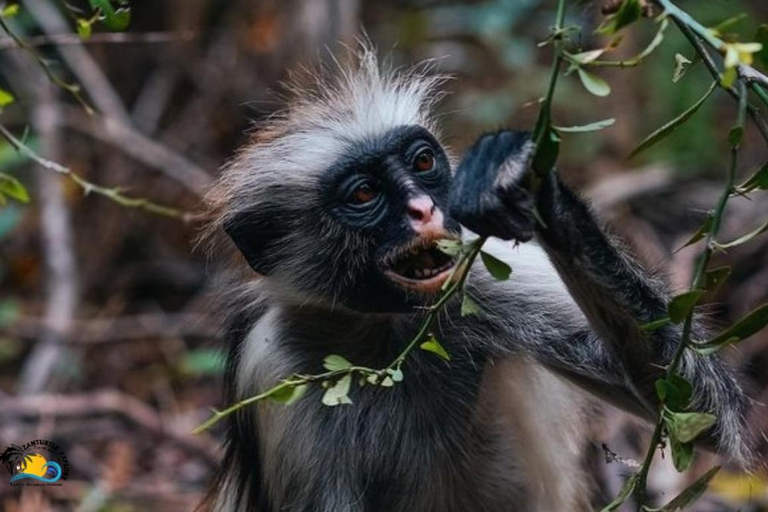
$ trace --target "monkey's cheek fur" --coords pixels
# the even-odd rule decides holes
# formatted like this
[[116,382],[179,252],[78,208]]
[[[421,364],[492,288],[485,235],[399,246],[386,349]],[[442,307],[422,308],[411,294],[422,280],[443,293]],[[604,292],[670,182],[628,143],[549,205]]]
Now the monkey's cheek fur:
[[451,275],[456,263],[452,263],[450,267],[429,278],[421,279],[413,279],[402,276],[391,270],[385,270],[385,275],[398,286],[410,291],[426,294],[436,294],[440,292],[442,287],[445,282]]

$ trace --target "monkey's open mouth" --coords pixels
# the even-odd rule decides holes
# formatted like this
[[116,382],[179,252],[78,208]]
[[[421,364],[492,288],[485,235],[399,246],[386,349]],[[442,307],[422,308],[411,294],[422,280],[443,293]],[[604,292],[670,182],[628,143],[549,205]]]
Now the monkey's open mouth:
[[438,291],[455,266],[457,260],[441,251],[435,246],[434,239],[404,249],[388,259],[385,265],[385,273],[396,282],[409,288],[426,292]]

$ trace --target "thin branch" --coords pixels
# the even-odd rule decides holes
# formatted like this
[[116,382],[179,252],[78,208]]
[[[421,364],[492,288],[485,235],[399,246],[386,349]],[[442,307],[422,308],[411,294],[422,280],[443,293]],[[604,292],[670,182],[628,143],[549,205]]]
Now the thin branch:
[[103,196],[125,207],[139,209],[163,216],[180,219],[186,222],[192,220],[192,215],[175,208],[155,203],[144,198],[135,198],[125,195],[117,188],[109,188],[98,185],[83,178],[68,168],[54,161],[43,158],[17,138],[4,126],[0,123],[0,134],[20,153],[32,160],[43,168],[65,176],[82,188],[85,194],[92,193]]
[[69,395],[48,394],[18,397],[4,397],[2,400],[3,420],[15,416],[43,415],[57,417],[76,416],[86,416],[91,417],[95,415],[114,414],[122,416],[155,435],[166,438],[178,445],[200,455],[210,464],[217,465],[220,455],[219,450],[215,444],[204,438],[195,438],[178,429],[169,428],[155,410],[134,397],[115,390],[108,389],[89,393]]
[[65,107],[61,120],[64,126],[112,145],[124,153],[152,168],[158,170],[198,196],[202,196],[213,181],[212,177],[202,168],[179,153],[139,132],[130,125],[126,125],[117,119],[109,117],[91,117],[84,114],[80,109],[71,106]]
[[[725,87],[722,83],[722,76],[716,63],[707,49],[693,31],[686,25],[676,18],[673,18],[679,29],[688,40],[702,59],[706,67],[714,79],[720,84],[720,88],[730,95],[736,102],[740,101],[739,93],[732,87]],[[749,103],[747,105],[747,113],[767,144],[768,142],[768,123],[763,117],[760,109]]]
[[[94,45],[105,44],[150,44],[176,42],[186,42],[194,40],[197,34],[192,30],[172,32],[162,31],[136,33],[97,33],[84,40],[74,33],[66,33],[28,37],[24,39],[26,46],[33,48],[49,46]],[[0,51],[21,49],[16,40],[10,39],[0,41]]]

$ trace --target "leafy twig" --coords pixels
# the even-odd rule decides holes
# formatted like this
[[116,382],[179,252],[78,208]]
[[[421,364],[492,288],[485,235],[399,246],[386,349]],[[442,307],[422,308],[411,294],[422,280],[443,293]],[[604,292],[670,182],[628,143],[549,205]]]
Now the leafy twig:
[[139,209],[162,216],[181,219],[186,222],[192,219],[192,215],[175,208],[153,202],[145,198],[136,198],[125,195],[117,188],[108,188],[89,181],[75,173],[71,169],[53,161],[43,158],[16,137],[4,126],[0,123],[0,134],[19,152],[32,160],[42,167],[67,177],[80,186],[85,194],[92,193],[103,196],[125,207]]

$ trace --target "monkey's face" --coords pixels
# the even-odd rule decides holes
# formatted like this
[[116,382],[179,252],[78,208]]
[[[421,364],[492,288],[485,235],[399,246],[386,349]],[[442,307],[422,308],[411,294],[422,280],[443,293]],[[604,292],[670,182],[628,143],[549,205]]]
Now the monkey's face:
[[[307,154],[285,154],[285,166],[296,165],[296,169],[264,186],[267,175],[254,185],[262,188],[243,214],[225,227],[255,270],[273,280],[300,302],[322,302],[332,306],[340,304],[354,310],[369,312],[400,312],[431,303],[452,271],[456,261],[437,249],[435,241],[446,238],[460,238],[460,225],[447,216],[447,201],[451,178],[450,163],[438,141],[423,127],[405,126],[392,129],[384,135],[346,143],[330,164],[317,174],[307,175],[302,166],[311,164],[314,158]],[[322,144],[315,144],[316,151],[322,151]]]
[[340,237],[339,249],[338,262],[347,269],[347,285],[339,298],[347,307],[364,311],[407,311],[432,301],[454,268],[455,260],[436,248],[436,241],[447,238],[458,239],[461,227],[447,216],[447,199],[451,180],[450,163],[438,141],[426,129],[416,126],[395,128],[382,137],[354,144],[325,176],[322,192],[330,223],[335,224],[344,235]]

